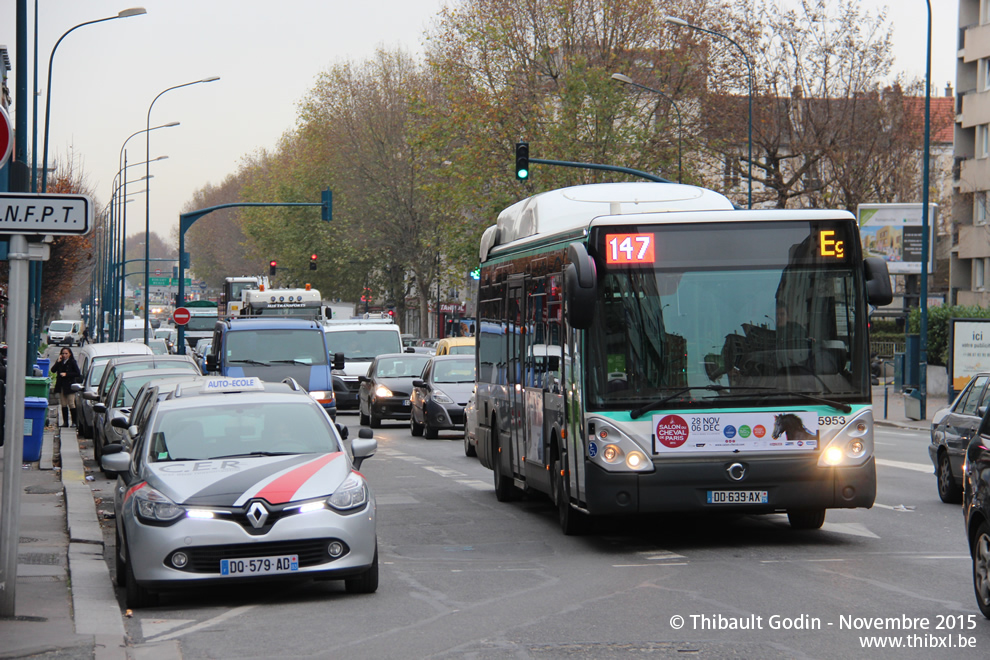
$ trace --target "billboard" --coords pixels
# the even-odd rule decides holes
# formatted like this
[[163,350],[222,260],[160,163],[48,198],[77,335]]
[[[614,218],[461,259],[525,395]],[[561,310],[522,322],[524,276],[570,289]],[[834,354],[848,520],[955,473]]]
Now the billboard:
[[[864,257],[881,257],[886,261],[889,274],[921,274],[922,232],[922,203],[914,204],[862,204],[858,206],[857,211]],[[934,242],[938,204],[929,204],[929,241],[928,245],[929,259],[928,274],[935,273]]]

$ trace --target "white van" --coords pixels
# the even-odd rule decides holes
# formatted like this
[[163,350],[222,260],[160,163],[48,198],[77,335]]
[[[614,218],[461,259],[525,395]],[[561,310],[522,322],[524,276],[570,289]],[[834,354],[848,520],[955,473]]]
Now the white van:
[[[130,319],[126,318],[123,321],[123,336],[120,341],[127,342],[133,339],[139,339],[144,340],[144,319],[135,317]],[[153,331],[149,326],[149,335],[153,335]]]
[[400,353],[404,351],[399,327],[388,319],[349,319],[338,321],[324,321],[323,326],[328,351],[331,361],[338,352],[343,355],[345,367],[341,370],[333,369],[333,381],[337,410],[357,410],[359,406],[358,394],[359,390],[358,377],[366,375],[372,361],[379,355],[389,353]]
[[81,320],[55,320],[49,325],[47,333],[49,345],[58,346],[64,345],[69,346],[78,345],[82,345],[82,332],[83,324]]

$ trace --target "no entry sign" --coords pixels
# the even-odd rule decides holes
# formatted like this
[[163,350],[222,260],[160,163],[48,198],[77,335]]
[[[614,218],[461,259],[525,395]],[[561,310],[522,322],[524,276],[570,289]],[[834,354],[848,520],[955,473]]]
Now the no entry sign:
[[175,324],[183,326],[187,324],[192,316],[188,308],[180,307],[174,310],[172,317]]

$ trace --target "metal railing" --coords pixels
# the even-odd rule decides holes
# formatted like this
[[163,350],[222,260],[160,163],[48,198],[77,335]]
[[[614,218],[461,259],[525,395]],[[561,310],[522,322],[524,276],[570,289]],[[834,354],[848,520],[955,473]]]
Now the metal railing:
[[897,353],[903,353],[905,350],[905,341],[870,341],[870,354],[883,358],[892,358]]

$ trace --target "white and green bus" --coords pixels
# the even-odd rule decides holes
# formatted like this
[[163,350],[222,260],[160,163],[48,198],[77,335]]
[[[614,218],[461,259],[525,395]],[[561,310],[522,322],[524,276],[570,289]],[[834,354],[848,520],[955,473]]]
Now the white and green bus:
[[506,208],[482,237],[477,323],[477,450],[482,464],[493,469],[497,499],[508,501],[525,489],[545,492],[555,501],[564,533],[576,533],[593,517],[668,512],[786,513],[793,528],[814,529],[823,525],[826,508],[872,507],[876,490],[868,331],[869,306],[889,304],[892,294],[885,261],[862,256],[857,221],[849,212],[826,210],[737,210],[724,195],[696,187],[663,183],[618,183],[580,186],[538,194]]

